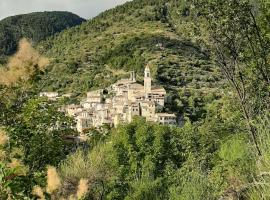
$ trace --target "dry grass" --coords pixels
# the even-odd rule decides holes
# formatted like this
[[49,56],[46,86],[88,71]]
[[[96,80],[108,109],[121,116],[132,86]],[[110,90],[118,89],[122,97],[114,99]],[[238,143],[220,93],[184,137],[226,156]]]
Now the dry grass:
[[4,130],[0,128],[0,145],[3,146],[8,142],[9,138]]
[[9,139],[9,138],[4,130],[0,128],[0,161],[4,161],[6,159],[7,155],[5,150],[3,149],[5,148],[1,148],[2,145],[2,147],[4,146],[8,143]]
[[30,42],[26,39],[22,39],[19,43],[19,49],[17,53],[13,56],[10,59],[6,67],[4,68],[0,68],[0,84],[5,85],[11,85],[15,83],[19,80],[28,80],[34,73],[37,69],[42,70],[44,70],[47,65],[49,64],[49,60],[46,58],[42,56],[32,47]]
[[15,158],[12,158],[10,163],[8,165],[9,168],[16,170],[16,174],[22,176],[26,176],[27,173],[29,169],[22,163],[22,161]]
[[0,149],[0,162],[5,160],[7,157],[6,152],[4,150]]
[[49,166],[47,172],[47,189],[46,189],[49,194],[51,194],[57,190],[61,187],[61,181],[59,176],[55,167],[53,167]]
[[40,198],[38,199],[40,200],[45,200],[45,198],[42,188],[39,186],[34,186],[32,193],[34,195]]
[[77,194],[77,198],[79,199],[83,199],[86,195],[89,189],[88,182],[88,180],[86,179],[81,179],[78,186]]

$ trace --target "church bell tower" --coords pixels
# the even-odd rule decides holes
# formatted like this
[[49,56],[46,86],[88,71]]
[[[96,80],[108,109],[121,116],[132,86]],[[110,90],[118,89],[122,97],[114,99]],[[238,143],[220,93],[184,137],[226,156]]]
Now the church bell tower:
[[152,82],[151,77],[151,75],[149,66],[148,65],[145,67],[144,76],[144,90],[145,94],[150,93],[151,93],[151,80]]

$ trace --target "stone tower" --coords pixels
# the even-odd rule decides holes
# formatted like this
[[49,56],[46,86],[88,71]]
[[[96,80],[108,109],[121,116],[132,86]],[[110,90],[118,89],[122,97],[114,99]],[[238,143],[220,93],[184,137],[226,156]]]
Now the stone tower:
[[150,93],[151,93],[151,80],[152,82],[151,77],[151,75],[149,66],[148,65],[145,67],[144,76],[144,90],[145,94]]

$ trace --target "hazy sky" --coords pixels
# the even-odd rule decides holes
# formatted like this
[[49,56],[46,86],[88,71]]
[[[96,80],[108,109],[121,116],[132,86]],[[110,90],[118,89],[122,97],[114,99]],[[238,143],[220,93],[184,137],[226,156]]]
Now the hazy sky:
[[130,0],[0,0],[0,20],[8,16],[27,13],[31,12],[42,11],[69,11],[74,13],[82,17],[87,19],[97,15],[99,13],[107,9],[115,7],[117,5],[125,3]]

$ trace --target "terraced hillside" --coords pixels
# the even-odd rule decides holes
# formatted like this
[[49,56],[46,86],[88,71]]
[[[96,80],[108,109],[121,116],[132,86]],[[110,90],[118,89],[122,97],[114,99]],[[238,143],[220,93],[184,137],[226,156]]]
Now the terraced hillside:
[[104,87],[122,77],[128,76],[128,70],[135,70],[140,81],[145,64],[150,64],[152,72],[155,76],[155,81],[165,86],[167,90],[172,92],[172,98],[174,102],[173,107],[176,106],[179,112],[187,112],[190,117],[197,115],[201,111],[198,107],[203,107],[206,102],[216,98],[219,94],[219,88],[223,86],[218,69],[212,65],[209,52],[201,45],[200,38],[192,37],[196,30],[196,26],[190,19],[190,8],[188,4],[183,1],[179,1],[134,0],[116,8],[105,12],[81,25],[69,29],[62,32],[58,35],[40,43],[37,48],[48,57],[52,58],[52,62],[46,73],[41,79],[39,84],[40,90],[44,90],[66,92],[74,92],[80,95],[89,90]]

